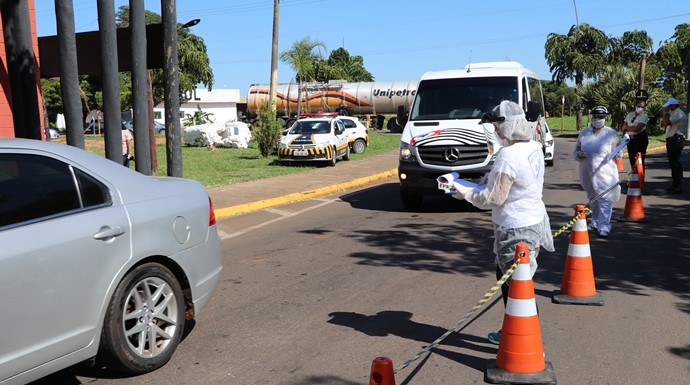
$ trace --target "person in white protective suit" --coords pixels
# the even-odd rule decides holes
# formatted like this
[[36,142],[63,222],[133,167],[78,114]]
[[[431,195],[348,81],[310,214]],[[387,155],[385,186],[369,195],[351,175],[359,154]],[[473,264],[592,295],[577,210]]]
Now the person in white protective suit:
[[601,197],[591,203],[592,217],[590,224],[590,230],[597,231],[601,237],[608,237],[611,231],[611,221],[613,202],[620,200],[619,173],[614,159],[622,158],[622,151],[613,154],[620,142],[617,132],[613,128],[606,126],[606,120],[608,116],[608,110],[603,106],[596,106],[590,112],[590,125],[579,134],[573,154],[574,158],[580,163],[579,167],[580,183],[587,195],[589,201],[613,186],[613,189]]
[[[486,183],[474,187],[462,181],[455,181],[453,185],[457,193],[453,195],[456,199],[464,199],[480,209],[491,209],[494,228],[494,240],[493,251],[495,256],[497,280],[513,265],[517,243],[527,244],[529,251],[530,269],[533,276],[537,268],[537,258],[541,247],[549,251],[554,251],[549,218],[542,197],[545,167],[542,145],[532,140],[533,131],[526,119],[524,111],[517,103],[510,101],[503,101],[488,113],[483,115],[480,124],[493,124],[497,137],[501,140],[502,147],[498,152],[491,170],[486,176]],[[501,330],[488,334],[489,341],[495,344],[500,344]],[[501,287],[504,307],[507,303],[509,283],[507,280]]]

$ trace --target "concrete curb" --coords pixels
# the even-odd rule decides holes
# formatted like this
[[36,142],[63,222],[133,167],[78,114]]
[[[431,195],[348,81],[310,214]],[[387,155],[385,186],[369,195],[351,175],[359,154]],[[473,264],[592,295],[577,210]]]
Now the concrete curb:
[[255,211],[274,206],[311,199],[317,197],[322,196],[349,189],[375,181],[397,175],[397,168],[392,170],[384,172],[342,183],[324,187],[316,190],[300,192],[263,200],[213,210],[217,219],[223,218],[244,213]]

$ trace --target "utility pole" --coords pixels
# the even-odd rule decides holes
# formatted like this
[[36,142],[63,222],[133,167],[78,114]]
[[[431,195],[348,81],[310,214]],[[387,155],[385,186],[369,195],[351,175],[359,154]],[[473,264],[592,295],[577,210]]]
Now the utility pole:
[[277,69],[278,53],[279,14],[279,0],[274,0],[273,26],[272,47],[271,67],[270,86],[270,95],[269,100],[271,111],[275,116],[276,108]]

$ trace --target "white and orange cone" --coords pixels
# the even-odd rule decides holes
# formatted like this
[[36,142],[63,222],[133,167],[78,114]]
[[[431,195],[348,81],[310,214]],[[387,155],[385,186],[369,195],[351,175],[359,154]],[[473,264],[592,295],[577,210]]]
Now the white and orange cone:
[[511,279],[498,352],[496,360],[490,360],[487,366],[485,380],[490,383],[513,384],[556,384],[556,377],[551,363],[545,361],[533,283],[529,263],[528,247],[524,244],[517,244],[515,260],[520,256],[520,261]]
[[635,166],[638,176],[640,187],[641,193],[645,193],[644,174],[644,167],[642,159],[642,155],[639,151],[636,156],[636,161]]
[[553,303],[565,304],[604,305],[603,299],[600,293],[596,291],[594,277],[593,267],[584,205],[577,205],[575,210],[576,214],[580,213],[578,220],[574,224],[571,234],[561,287],[561,291],[554,291],[552,299]]
[[634,168],[629,180],[624,211],[623,221],[643,221],[645,217],[642,196],[642,191],[638,171],[643,167],[635,165],[637,166]]

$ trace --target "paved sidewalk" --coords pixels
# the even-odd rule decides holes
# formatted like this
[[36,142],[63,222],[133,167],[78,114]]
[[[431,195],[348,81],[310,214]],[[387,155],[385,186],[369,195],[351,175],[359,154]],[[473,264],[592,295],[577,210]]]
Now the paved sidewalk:
[[347,161],[339,160],[334,168],[326,166],[306,170],[302,173],[294,174],[253,181],[210,188],[208,190],[212,200],[216,217],[221,218],[257,210],[290,202],[309,199],[366,184],[378,180],[388,178],[397,181],[398,149],[392,151],[367,157],[363,159]]

